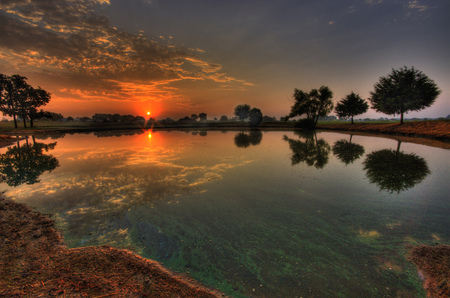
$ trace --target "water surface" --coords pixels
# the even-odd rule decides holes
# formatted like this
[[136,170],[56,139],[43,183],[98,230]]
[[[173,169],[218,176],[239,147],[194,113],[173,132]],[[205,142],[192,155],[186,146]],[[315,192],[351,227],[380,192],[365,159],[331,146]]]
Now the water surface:
[[450,207],[448,178],[450,163],[450,151],[377,137],[367,137],[325,132],[311,133],[284,132],[188,131],[132,132],[101,133],[41,136],[1,150],[0,165],[1,189],[7,196],[37,208],[40,212],[53,214],[69,246],[74,247],[106,244],[131,249],[144,256],[159,261],[173,270],[190,274],[194,278],[231,296],[300,296],[423,296],[422,283],[414,266],[405,259],[405,244],[421,244],[450,243]]

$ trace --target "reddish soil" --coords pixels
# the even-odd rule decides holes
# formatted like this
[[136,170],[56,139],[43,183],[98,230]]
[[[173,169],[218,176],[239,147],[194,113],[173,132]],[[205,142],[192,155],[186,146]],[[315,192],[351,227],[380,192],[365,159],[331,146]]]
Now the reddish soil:
[[428,297],[450,297],[450,245],[429,246],[423,245],[410,247],[409,259],[417,266],[424,279],[424,287],[427,291]]
[[219,292],[208,289],[185,276],[172,273],[156,262],[140,257],[129,251],[115,249],[108,246],[67,249],[60,234],[54,227],[53,220],[45,215],[35,212],[25,205],[16,203],[11,200],[0,197],[0,297],[7,297],[67,297],[223,297]]
[[394,123],[365,123],[345,124],[332,124],[318,125],[318,129],[353,132],[357,134],[383,134],[383,136],[395,136],[395,138],[402,138],[401,141],[407,141],[432,146],[450,149],[450,120],[435,120],[433,121],[419,121],[405,122],[404,124]]

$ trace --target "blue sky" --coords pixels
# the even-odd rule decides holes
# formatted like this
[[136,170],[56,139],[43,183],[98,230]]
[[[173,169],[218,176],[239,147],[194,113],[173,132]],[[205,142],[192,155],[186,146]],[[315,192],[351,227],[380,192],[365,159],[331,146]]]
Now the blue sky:
[[[53,94],[49,109],[74,116],[90,116],[96,112],[141,114],[150,109],[160,117],[177,117],[204,112],[210,117],[231,116],[236,105],[246,103],[259,108],[267,115],[279,117],[289,113],[293,89],[309,90],[325,85],[332,89],[335,103],[352,91],[367,99],[378,78],[386,75],[394,68],[413,66],[422,71],[437,83],[442,92],[432,107],[417,113],[410,113],[406,117],[444,117],[450,114],[450,2],[446,0],[427,1],[423,0],[408,1],[392,0],[340,1],[323,0],[315,1],[261,1],[139,0],[3,0],[0,6],[0,73],[8,74],[17,73],[27,76],[31,84],[39,85]],[[371,110],[362,118],[386,116]]]

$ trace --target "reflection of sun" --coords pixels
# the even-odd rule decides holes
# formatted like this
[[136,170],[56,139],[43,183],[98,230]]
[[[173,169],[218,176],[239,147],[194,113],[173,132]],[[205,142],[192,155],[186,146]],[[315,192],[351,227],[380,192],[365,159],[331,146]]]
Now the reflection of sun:
[[152,134],[150,132],[148,135],[149,140],[150,139],[152,138]]

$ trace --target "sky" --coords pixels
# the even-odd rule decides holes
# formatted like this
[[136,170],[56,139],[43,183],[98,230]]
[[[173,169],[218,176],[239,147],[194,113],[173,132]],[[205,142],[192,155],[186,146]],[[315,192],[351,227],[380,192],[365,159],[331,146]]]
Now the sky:
[[[405,117],[445,117],[450,114],[450,0],[317,0],[313,1],[275,0],[15,0],[0,0],[0,73],[8,75],[19,74],[28,77],[28,83],[35,87],[39,86],[52,94],[51,102],[43,109],[72,117],[91,116],[96,113],[128,114],[145,116],[148,110],[158,119],[169,117],[176,119],[193,114],[206,113],[210,119],[224,115],[233,116],[234,107],[240,103],[261,109],[264,115],[279,117],[287,115],[293,103],[292,96],[295,88],[306,91],[326,85],[333,91],[333,99],[335,104],[353,91],[365,99],[369,98],[374,85],[380,78],[403,66],[414,67],[424,73],[436,83],[442,92],[432,106],[419,112],[408,113]],[[371,109],[358,118],[388,117]]]

